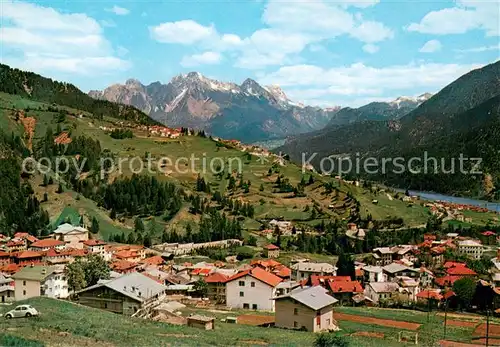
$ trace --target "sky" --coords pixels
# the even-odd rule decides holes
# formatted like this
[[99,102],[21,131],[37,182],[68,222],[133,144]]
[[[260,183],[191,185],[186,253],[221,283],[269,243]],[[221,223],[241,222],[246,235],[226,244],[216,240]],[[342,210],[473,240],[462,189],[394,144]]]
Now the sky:
[[355,0],[347,1],[317,0],[184,0],[152,1],[48,0],[32,2],[0,0],[0,59],[2,63],[22,69],[33,71],[48,77],[73,83],[83,90],[102,89],[114,83],[124,83],[127,78],[135,78],[146,84],[156,81],[166,83],[177,74],[197,71],[208,77],[241,84],[246,78],[252,78],[264,85],[278,84],[293,101],[322,106],[359,106],[375,100],[386,101],[402,96],[416,96],[426,92],[434,93],[466,72],[500,59],[500,2],[493,0],[430,1],[426,0]]

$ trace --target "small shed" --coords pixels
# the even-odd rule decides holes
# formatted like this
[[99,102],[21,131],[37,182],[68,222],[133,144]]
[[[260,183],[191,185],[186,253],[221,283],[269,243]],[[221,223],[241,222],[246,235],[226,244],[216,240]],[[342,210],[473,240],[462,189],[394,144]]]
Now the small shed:
[[213,330],[215,325],[215,318],[201,315],[192,315],[187,318],[187,325],[190,327],[194,327],[206,330]]

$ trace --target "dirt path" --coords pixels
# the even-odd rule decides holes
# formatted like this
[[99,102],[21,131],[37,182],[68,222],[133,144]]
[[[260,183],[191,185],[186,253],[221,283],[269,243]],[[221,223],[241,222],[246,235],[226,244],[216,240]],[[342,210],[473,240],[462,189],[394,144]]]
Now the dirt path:
[[342,320],[346,321],[350,321],[365,324],[370,324],[383,326],[396,328],[401,329],[411,330],[415,331],[422,325],[420,324],[401,321],[397,321],[388,319],[382,319],[370,317],[339,313],[334,313],[333,315],[334,319],[342,321]]

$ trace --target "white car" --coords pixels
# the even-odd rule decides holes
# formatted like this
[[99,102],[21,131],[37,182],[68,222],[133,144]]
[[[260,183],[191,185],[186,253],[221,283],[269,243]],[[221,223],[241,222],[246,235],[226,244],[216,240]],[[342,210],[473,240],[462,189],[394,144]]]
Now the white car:
[[19,305],[14,309],[10,311],[5,314],[5,318],[9,319],[12,318],[27,317],[38,316],[39,314],[37,310],[33,307],[29,305]]

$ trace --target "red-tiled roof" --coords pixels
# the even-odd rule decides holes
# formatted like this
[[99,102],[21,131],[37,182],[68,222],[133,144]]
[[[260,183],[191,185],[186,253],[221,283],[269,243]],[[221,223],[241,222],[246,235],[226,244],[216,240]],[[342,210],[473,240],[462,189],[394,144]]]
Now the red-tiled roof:
[[137,264],[124,260],[120,260],[114,262],[110,264],[111,269],[118,271],[123,271],[135,268]]
[[200,275],[205,276],[211,273],[214,270],[211,268],[195,268],[191,273],[191,275]]
[[215,272],[205,277],[205,282],[210,283],[226,283],[229,278],[229,277],[224,275],[224,274],[217,272]]
[[52,239],[45,239],[34,242],[31,246],[32,247],[39,248],[54,247],[61,246],[65,244],[64,242],[58,240]]
[[486,231],[482,233],[482,235],[487,236],[492,236],[496,235],[495,232],[491,231]]
[[269,250],[277,250],[281,249],[277,246],[273,244],[269,244],[264,247],[265,248]]
[[354,281],[348,280],[350,281],[328,281],[328,283],[330,290],[334,293],[362,293],[363,289],[361,285],[358,281]]
[[266,271],[259,267],[255,267],[255,268],[243,271],[240,272],[229,278],[227,282],[233,281],[234,280],[248,275],[269,285],[273,287],[279,284],[282,280],[281,278],[271,273]]
[[156,256],[154,256],[141,260],[141,263],[145,264],[154,265],[160,265],[164,263],[164,261],[162,257],[158,255]]
[[452,276],[448,275],[446,276],[440,277],[435,279],[435,283],[438,285],[443,287],[448,286],[452,286],[454,282],[464,277],[462,276]]
[[21,246],[25,245],[25,241],[23,240],[13,240],[9,241],[6,245],[8,247]]
[[39,252],[31,251],[27,250],[29,251],[24,251],[17,254],[17,258],[20,259],[32,258],[41,257],[43,256],[43,254]]
[[449,275],[462,276],[466,276],[468,275],[473,276],[478,274],[474,271],[466,267],[459,266],[457,267],[451,267],[447,269],[448,276]]
[[355,272],[355,276],[358,277],[362,277],[364,275],[364,271],[361,269],[356,269]]
[[2,266],[0,266],[0,272],[3,272],[9,274],[13,274],[19,271],[22,268],[18,265],[13,263]]
[[466,267],[466,264],[461,262],[460,262],[446,261],[443,266],[444,268],[459,267]]
[[291,269],[283,265],[283,266],[273,272],[276,274],[276,275],[282,278],[287,278],[291,277]]
[[84,245],[89,246],[95,246],[106,245],[106,242],[105,242],[101,240],[94,239],[90,239],[83,242]]
[[0,257],[10,257],[11,255],[11,253],[2,251],[0,251]]
[[444,297],[443,296],[434,290],[423,290],[416,295],[417,298],[426,299],[431,299],[440,300]]
[[14,238],[24,238],[28,236],[30,234],[26,232],[18,232],[14,234]]
[[115,253],[114,254],[115,257],[121,259],[134,258],[138,257],[138,256],[137,252],[129,250],[122,250]]
[[444,299],[446,300],[456,295],[452,290],[450,290],[446,292],[443,296]]
[[311,274],[310,279],[311,286],[315,286],[320,285],[329,281],[340,282],[344,282],[351,281],[351,280],[350,276],[328,276],[312,275]]

